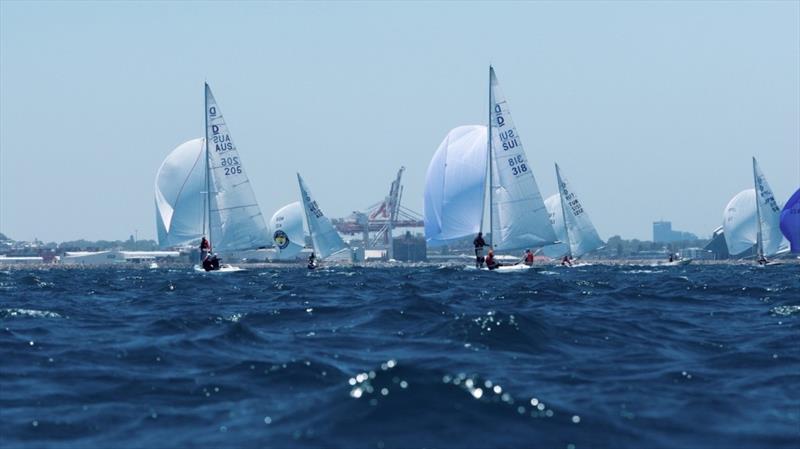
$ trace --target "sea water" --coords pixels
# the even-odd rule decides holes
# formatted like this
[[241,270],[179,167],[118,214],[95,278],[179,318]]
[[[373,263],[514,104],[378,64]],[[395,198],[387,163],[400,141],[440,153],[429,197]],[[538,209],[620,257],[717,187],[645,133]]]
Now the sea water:
[[664,267],[594,266],[499,273],[440,266],[393,268],[260,268],[232,274],[197,274],[190,268],[13,269],[0,272],[0,448],[317,447],[499,447],[591,448],[800,447],[800,266],[790,264],[764,268],[742,265]]

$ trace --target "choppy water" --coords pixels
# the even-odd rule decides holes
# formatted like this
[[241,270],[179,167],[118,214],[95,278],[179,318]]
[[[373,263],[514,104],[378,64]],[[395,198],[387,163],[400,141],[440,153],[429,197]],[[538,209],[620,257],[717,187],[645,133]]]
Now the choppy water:
[[103,269],[10,270],[0,273],[0,447],[106,448],[203,447],[516,447],[579,448],[800,447],[800,270],[797,265],[769,267],[691,266],[674,268],[592,267],[506,274],[433,267],[402,268],[264,269],[225,275],[198,275],[187,270]]

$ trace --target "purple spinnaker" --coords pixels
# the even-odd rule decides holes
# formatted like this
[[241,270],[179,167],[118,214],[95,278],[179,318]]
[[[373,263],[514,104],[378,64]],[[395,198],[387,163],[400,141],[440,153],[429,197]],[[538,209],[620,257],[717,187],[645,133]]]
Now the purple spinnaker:
[[783,234],[789,241],[791,245],[791,253],[800,253],[800,189],[798,189],[787,202],[780,215],[780,227]]

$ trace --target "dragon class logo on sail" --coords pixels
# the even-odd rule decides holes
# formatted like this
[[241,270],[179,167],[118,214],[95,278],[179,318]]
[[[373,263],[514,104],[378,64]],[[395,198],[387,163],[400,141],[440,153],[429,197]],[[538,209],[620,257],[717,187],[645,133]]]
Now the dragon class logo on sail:
[[281,249],[285,249],[289,246],[290,240],[287,234],[282,230],[276,230],[273,236],[273,239],[276,245]]

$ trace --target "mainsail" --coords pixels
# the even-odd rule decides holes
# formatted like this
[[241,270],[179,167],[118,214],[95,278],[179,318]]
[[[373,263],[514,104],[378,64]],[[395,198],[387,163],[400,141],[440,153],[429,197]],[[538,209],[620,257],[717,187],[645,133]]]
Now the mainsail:
[[739,193],[730,200],[725,209],[723,215],[723,230],[729,254],[733,256],[737,256],[751,249],[756,244],[757,236],[756,195],[754,189],[748,189]]
[[204,211],[203,202],[205,188],[204,139],[198,138],[184,143],[175,148],[164,160],[157,173],[155,187],[156,218],[159,244],[160,248],[167,248],[192,244],[201,236]]
[[789,198],[780,215],[780,227],[782,232],[791,245],[791,252],[796,253],[800,253],[800,188]]
[[429,246],[438,246],[463,237],[474,235],[480,230],[483,213],[483,201],[486,179],[486,164],[487,132],[485,126],[470,125],[457,127],[449,132],[438,148],[431,161],[427,171],[424,198],[424,218],[426,238]]
[[240,155],[231,138],[227,125],[208,84],[205,84],[206,101],[207,183],[209,194],[209,223],[211,244],[216,251],[251,249],[267,246],[269,242],[269,233],[248,178],[245,172]]
[[270,229],[272,230],[273,242],[277,252],[276,259],[281,260],[288,260],[293,259],[301,252],[305,245],[305,235],[303,229],[303,208],[300,202],[294,202],[281,208],[271,217],[270,224]]
[[571,255],[577,258],[604,245],[595,228],[573,188],[569,184],[566,178],[561,173],[558,164],[555,164],[556,172],[564,223],[566,228],[568,238],[567,241],[569,245]]
[[513,123],[508,105],[500,89],[494,70],[490,66],[490,105],[489,152],[491,164],[490,173],[490,203],[491,211],[490,228],[492,244],[496,250],[514,250],[553,244],[556,240],[556,235],[550,223],[544,203],[533,174],[532,169],[528,162],[518,133]]
[[778,253],[783,242],[783,236],[780,230],[780,218],[781,210],[768,183],[755,158],[753,158],[753,171],[756,195],[756,207],[758,222],[757,233],[757,242],[760,235],[760,248],[758,248],[758,255],[771,256]]
[[315,200],[312,199],[310,192],[299,173],[297,175],[307,223],[316,253],[320,259],[324,259],[349,249],[331,223],[330,219],[325,216]]

